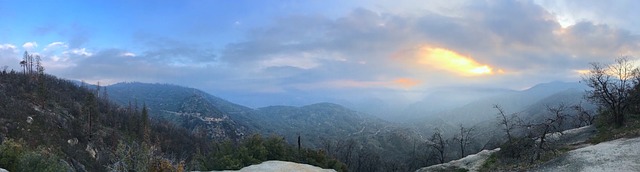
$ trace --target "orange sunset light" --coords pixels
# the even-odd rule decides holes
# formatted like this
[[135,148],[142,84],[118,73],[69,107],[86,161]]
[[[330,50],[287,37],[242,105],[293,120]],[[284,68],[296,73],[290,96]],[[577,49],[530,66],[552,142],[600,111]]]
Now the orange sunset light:
[[413,79],[407,78],[399,78],[395,80],[394,79],[394,83],[401,86],[401,87],[406,88],[410,88],[419,84],[419,81]]
[[455,73],[465,76],[471,76],[486,75],[493,74],[493,68],[487,65],[480,64],[473,59],[469,57],[460,54],[451,50],[440,48],[426,47],[422,47],[418,53],[418,63],[428,65],[439,69],[444,70]]

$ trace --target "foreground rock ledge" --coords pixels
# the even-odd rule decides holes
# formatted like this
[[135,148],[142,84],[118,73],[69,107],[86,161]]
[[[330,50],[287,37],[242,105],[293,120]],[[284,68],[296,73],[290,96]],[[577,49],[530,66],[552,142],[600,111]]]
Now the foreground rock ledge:
[[[337,172],[332,169],[322,169],[322,168],[306,164],[302,164],[290,162],[272,160],[274,161],[267,161],[257,164],[245,167],[236,172],[293,172],[293,171],[298,172]],[[234,170],[225,170],[224,172],[235,172]]]
[[553,172],[571,172],[575,171],[598,172],[635,172],[640,171],[640,138],[634,138],[630,139],[625,138],[606,142],[595,145],[573,150],[538,167],[530,170],[530,171]]
[[493,150],[484,150],[476,154],[469,155],[461,159],[451,161],[447,163],[439,164],[419,169],[415,172],[420,172],[441,171],[447,171],[456,168],[466,169],[473,172],[474,171],[478,171],[479,169],[489,156],[494,153],[500,150],[500,148],[497,148]]

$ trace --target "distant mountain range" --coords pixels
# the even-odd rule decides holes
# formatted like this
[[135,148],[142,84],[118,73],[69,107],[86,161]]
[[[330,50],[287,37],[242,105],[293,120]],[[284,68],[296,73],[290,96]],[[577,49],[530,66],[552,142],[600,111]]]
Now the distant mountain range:
[[415,159],[416,153],[416,145],[424,143],[434,131],[433,129],[438,128],[451,137],[459,125],[476,126],[479,140],[483,143],[489,142],[490,138],[499,137],[498,127],[495,118],[497,112],[492,105],[499,104],[509,113],[519,112],[523,119],[534,119],[546,115],[545,106],[563,103],[570,105],[581,103],[586,104],[582,99],[584,92],[588,88],[580,83],[556,82],[540,84],[525,90],[519,91],[499,89],[441,89],[413,104],[399,114],[391,115],[405,122],[400,123],[387,121],[366,113],[356,111],[334,103],[318,103],[299,107],[291,106],[270,106],[255,109],[233,103],[196,89],[166,84],[134,83],[115,84],[107,87],[109,98],[124,106],[145,104],[156,117],[164,118],[195,132],[206,131],[213,139],[239,139],[251,133],[259,133],[265,135],[281,135],[290,143],[295,144],[300,136],[302,146],[313,148],[323,148],[344,145],[350,140],[355,141],[358,149],[376,152],[386,161],[393,161]]
[[[441,92],[429,96],[422,101],[415,103],[405,110],[407,119],[416,120],[430,120],[438,118],[451,124],[465,124],[472,125],[481,121],[490,120],[494,120],[497,112],[492,106],[499,105],[506,111],[510,113],[517,113],[522,112],[524,116],[538,115],[545,110],[545,105],[556,105],[562,103],[568,105],[583,104],[587,107],[594,107],[583,100],[585,90],[589,89],[587,86],[578,82],[559,82],[555,82],[545,83],[536,85],[528,89],[520,91],[508,90],[468,90]],[[457,100],[467,103],[454,103]],[[449,104],[449,106],[442,105]]]

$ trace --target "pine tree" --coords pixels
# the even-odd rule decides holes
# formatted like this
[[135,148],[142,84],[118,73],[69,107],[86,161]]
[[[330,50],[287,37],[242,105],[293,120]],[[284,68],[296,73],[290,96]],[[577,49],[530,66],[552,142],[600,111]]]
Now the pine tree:
[[150,139],[150,131],[148,111],[146,105],[146,103],[143,103],[142,114],[142,127],[143,127],[141,131],[142,131],[142,136],[144,140],[145,143],[149,143]]

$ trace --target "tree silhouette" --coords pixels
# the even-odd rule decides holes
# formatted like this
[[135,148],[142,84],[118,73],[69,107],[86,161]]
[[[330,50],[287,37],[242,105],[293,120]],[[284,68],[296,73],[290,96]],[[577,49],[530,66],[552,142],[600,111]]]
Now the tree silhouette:
[[622,126],[625,121],[625,113],[627,113],[632,102],[630,96],[635,85],[637,85],[640,80],[640,73],[637,67],[626,57],[615,59],[615,64],[608,65],[597,63],[591,63],[592,67],[588,74],[582,79],[586,84],[594,90],[587,91],[586,98],[589,100],[605,108],[614,123],[618,126]]

